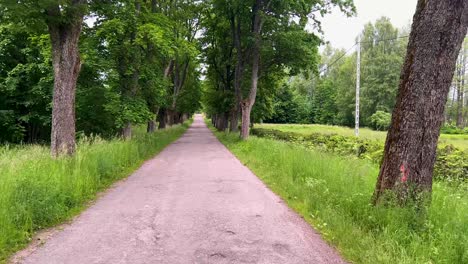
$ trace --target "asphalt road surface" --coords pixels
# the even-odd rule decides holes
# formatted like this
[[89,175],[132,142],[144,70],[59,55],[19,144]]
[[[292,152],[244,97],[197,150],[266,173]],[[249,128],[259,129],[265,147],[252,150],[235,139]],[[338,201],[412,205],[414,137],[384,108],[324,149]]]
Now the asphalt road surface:
[[107,263],[111,264],[126,263],[178,264],[205,263],[262,263],[266,264],[285,263],[344,263],[334,249],[327,245],[307,223],[284,204],[282,200],[268,189],[263,183],[219,142],[204,123],[199,114],[191,127],[181,138],[145,164],[127,179],[116,184],[77,218],[49,237],[42,245],[27,249],[17,255],[14,262],[36,264],[80,264]]

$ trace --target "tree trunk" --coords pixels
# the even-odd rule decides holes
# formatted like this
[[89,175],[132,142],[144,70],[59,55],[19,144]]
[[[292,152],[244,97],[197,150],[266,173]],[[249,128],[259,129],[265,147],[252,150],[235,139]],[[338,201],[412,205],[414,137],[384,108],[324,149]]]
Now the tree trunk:
[[174,111],[170,109],[166,109],[166,125],[171,126],[173,126],[174,122]]
[[456,60],[464,37],[467,31],[468,19],[468,1],[460,0],[419,0],[414,18],[409,40],[406,58],[401,74],[397,101],[392,117],[392,123],[387,137],[383,159],[374,196],[374,203],[380,202],[384,194],[388,191],[395,194],[401,204],[405,204],[409,199],[419,202],[425,200],[420,198],[428,197],[432,189],[432,177],[438,139],[446,102],[455,67]]
[[237,61],[235,66],[234,79],[235,103],[235,107],[233,107],[231,116],[230,131],[234,132],[238,131],[238,125],[240,108],[240,104],[242,100],[241,85],[244,70],[243,66],[243,62],[244,58],[242,49],[240,36],[241,32],[241,25],[239,19],[236,24],[236,18],[232,13],[230,23],[232,35],[233,40],[235,49],[236,49]]
[[[57,24],[50,22],[48,26],[52,45],[52,56],[54,72],[54,84],[52,114],[51,145],[51,155],[55,157],[62,155],[73,155],[75,151],[75,103],[76,85],[81,66],[78,43],[82,27],[83,18],[83,14],[78,12],[71,19],[70,24]],[[58,6],[55,8],[47,11],[49,16],[57,16],[61,12]],[[82,4],[78,0],[76,4]]]
[[221,113],[223,114],[219,114],[216,123],[216,127],[218,131],[224,131],[226,130],[228,125],[228,121],[229,113]]
[[231,111],[230,116],[229,130],[230,132],[234,132],[238,131],[238,123],[239,117],[238,112],[239,114],[238,107],[234,107]]
[[242,101],[241,107],[242,115],[241,134],[241,138],[245,140],[246,139],[247,139],[249,135],[250,121],[251,105],[249,101],[248,100],[243,102]]
[[164,108],[160,108],[158,114],[158,118],[157,116],[159,124],[158,129],[165,129],[166,127],[166,109]]
[[[263,8],[263,0],[256,0],[253,6],[252,11],[254,15],[253,18],[253,28],[252,32],[254,41],[253,40],[252,53],[251,86],[248,99],[243,100],[241,104],[242,114],[242,121],[241,138],[245,140],[249,137],[250,117],[251,111],[256,99],[258,80],[260,60],[261,33],[262,32],[263,20],[261,19],[262,15],[263,15],[261,11]],[[269,0],[267,6],[272,2]]]
[[460,58],[460,67],[458,75],[458,79],[457,102],[457,115],[456,126],[459,128],[463,128],[463,101],[465,81],[465,65],[466,61],[464,52],[463,49],[459,56]]
[[150,120],[149,122],[148,120],[147,127],[147,133],[154,133],[156,130],[156,122],[154,120]]
[[132,126],[130,122],[129,123],[128,121],[122,129],[122,133],[121,131],[122,137],[123,139],[127,140],[131,139],[132,135]]
[[257,36],[255,46],[253,50],[252,61],[252,68],[251,87],[248,99],[243,100],[241,104],[242,116],[242,121],[241,138],[245,140],[249,137],[250,119],[251,111],[253,106],[255,102],[257,90],[258,82],[259,61],[260,59],[259,41],[259,36]]

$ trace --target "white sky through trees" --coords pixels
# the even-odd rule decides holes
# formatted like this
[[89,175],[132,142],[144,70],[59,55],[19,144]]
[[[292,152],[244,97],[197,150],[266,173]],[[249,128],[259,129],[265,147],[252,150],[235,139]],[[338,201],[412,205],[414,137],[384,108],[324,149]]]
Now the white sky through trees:
[[369,22],[373,22],[383,16],[389,17],[391,22],[396,28],[408,27],[410,24],[416,8],[417,0],[354,0],[357,10],[357,16],[348,18],[336,8],[335,8],[331,14],[327,14],[324,18],[321,18],[322,24],[322,29],[324,32],[324,40],[329,41],[332,46],[336,48],[344,48],[346,49],[354,45],[356,36],[362,31],[365,24]]

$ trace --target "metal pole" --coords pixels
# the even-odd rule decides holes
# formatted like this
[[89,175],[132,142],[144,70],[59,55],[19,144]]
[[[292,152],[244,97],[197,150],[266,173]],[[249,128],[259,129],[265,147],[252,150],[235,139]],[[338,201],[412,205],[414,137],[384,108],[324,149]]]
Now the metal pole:
[[357,45],[357,55],[356,74],[356,100],[355,119],[355,135],[359,137],[359,131],[360,103],[360,57],[361,49],[360,36],[358,36]]

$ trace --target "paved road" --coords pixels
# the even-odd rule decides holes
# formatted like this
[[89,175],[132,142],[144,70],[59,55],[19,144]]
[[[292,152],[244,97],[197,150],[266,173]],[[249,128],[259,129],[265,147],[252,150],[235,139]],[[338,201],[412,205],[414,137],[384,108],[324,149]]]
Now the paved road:
[[61,231],[55,233],[41,246],[29,253],[25,252],[21,263],[42,264],[56,264],[129,263],[133,264],[146,263],[159,264],[222,263],[344,263],[341,259],[309,226],[306,222],[293,212],[254,175],[245,167],[214,137],[204,123],[201,116],[196,116],[194,123],[187,133],[153,159],[147,162],[128,179],[119,183],[104,195],[92,206]]

